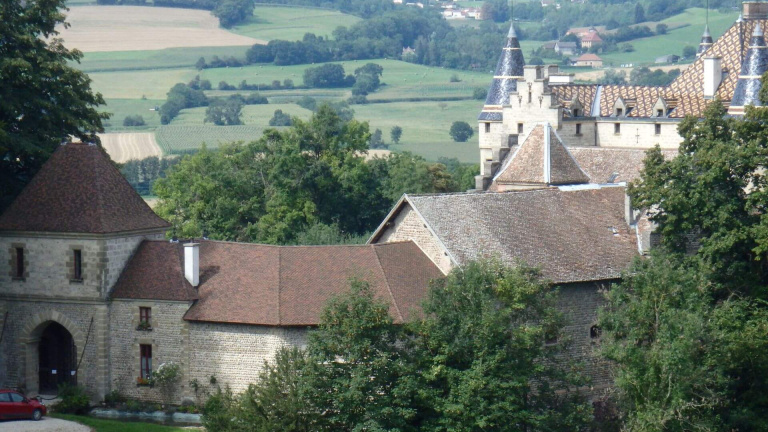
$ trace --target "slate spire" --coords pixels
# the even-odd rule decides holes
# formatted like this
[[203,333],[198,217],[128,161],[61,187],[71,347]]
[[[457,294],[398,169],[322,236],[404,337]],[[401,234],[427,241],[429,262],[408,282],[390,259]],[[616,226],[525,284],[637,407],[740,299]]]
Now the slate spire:
[[743,62],[734,93],[729,109],[729,113],[735,115],[740,115],[744,113],[744,107],[749,105],[760,106],[762,105],[759,99],[759,92],[761,85],[761,77],[768,69],[768,49],[761,26],[758,21],[755,26],[749,44],[746,56]]
[[697,58],[704,54],[713,44],[713,39],[710,32],[708,25],[706,25],[700,44],[698,48],[696,56]]
[[512,22],[507,37],[507,41],[498,62],[488,93],[483,110],[479,117],[480,121],[502,121],[502,105],[509,105],[509,94],[517,90],[517,80],[523,78],[523,69],[525,65],[524,58],[514,26]]

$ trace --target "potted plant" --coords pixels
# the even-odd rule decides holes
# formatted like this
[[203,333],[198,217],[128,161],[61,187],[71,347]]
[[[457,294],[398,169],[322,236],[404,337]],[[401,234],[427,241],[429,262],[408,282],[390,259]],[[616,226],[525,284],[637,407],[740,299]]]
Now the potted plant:
[[137,330],[144,331],[151,331],[152,329],[151,324],[147,321],[141,321],[137,327]]
[[146,386],[150,385],[150,380],[147,379],[142,377],[137,377],[137,386]]

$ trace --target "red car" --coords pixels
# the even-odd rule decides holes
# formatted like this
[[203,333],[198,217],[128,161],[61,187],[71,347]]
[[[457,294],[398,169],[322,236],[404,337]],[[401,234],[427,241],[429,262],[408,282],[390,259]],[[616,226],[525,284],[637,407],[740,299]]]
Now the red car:
[[36,399],[31,399],[27,398],[20,393],[16,391],[8,389],[0,389],[0,419],[25,419],[40,420],[43,416],[47,414],[47,410],[46,406]]

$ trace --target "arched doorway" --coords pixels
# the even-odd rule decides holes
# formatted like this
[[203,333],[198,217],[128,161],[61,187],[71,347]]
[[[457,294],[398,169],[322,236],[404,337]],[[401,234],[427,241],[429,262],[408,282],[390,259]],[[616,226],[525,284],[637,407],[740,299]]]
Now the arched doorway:
[[51,322],[41,333],[38,350],[39,393],[56,393],[59,385],[65,383],[76,385],[76,374],[72,373],[76,370],[77,360],[77,351],[73,337],[65,327],[56,322]]

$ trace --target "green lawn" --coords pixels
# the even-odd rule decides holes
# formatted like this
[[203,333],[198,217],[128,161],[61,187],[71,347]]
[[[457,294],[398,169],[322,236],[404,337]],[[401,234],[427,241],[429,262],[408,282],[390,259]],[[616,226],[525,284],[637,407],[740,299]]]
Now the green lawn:
[[318,9],[265,6],[255,7],[253,18],[230,29],[232,32],[257,39],[268,40],[276,39],[291,40],[301,40],[305,33],[313,33],[318,36],[331,37],[333,30],[340,26],[350,27],[362,19],[336,11]]
[[[631,63],[637,64],[653,63],[656,58],[663,55],[672,54],[681,55],[684,47],[689,46],[698,47],[704,28],[706,20],[706,10],[699,8],[691,8],[682,13],[669,18],[661,22],[668,23],[677,23],[684,22],[691,25],[670,31],[665,35],[657,36],[630,41],[636,51],[629,53],[612,53],[601,55],[606,61],[616,64]],[[711,34],[715,40],[723,34],[726,30],[732,26],[738,16],[738,12],[731,12],[724,14],[711,10],[709,14],[709,23]]]
[[[106,99],[107,105],[100,107],[100,111],[110,112],[114,115],[107,121],[108,125],[104,125],[107,132],[114,132],[121,131],[125,132],[136,131],[136,132],[143,131],[152,130],[160,126],[160,119],[158,113],[149,109],[163,104],[166,101],[157,99],[148,100],[134,99]],[[123,121],[127,115],[142,115],[147,125],[143,127],[123,127]]]
[[209,60],[212,56],[244,58],[249,46],[228,46],[224,47],[200,47],[170,48],[159,50],[99,52],[86,52],[80,64],[72,63],[73,66],[86,72],[123,71],[178,68],[192,68],[201,56]]
[[[275,111],[279,109],[292,116],[296,116],[303,119],[308,119],[312,112],[292,103],[280,104],[248,105],[242,109],[242,120],[245,125],[257,125],[266,128]],[[172,126],[185,125],[205,125],[204,121],[206,108],[202,107],[182,110],[180,114],[171,123]],[[227,128],[221,126],[218,128]]]
[[112,420],[100,419],[84,416],[60,414],[53,414],[52,417],[76,422],[87,426],[91,428],[96,432],[184,432],[190,430],[179,427],[166,426],[152,423],[128,422],[121,420]]

